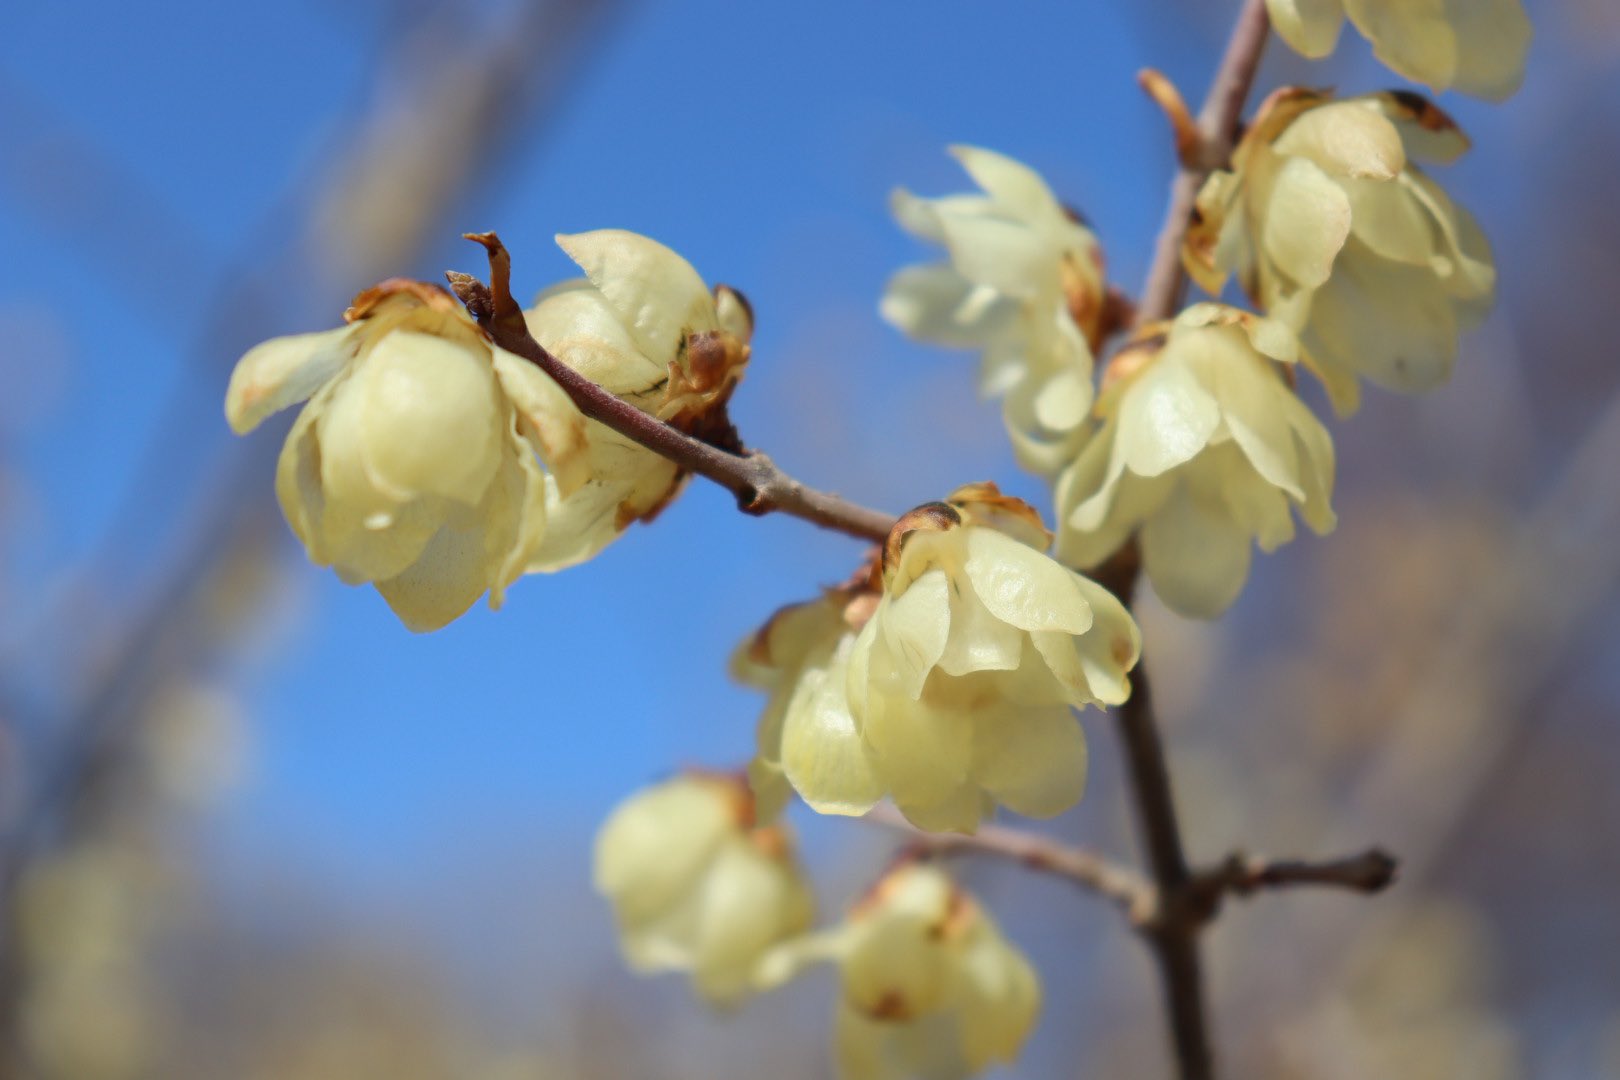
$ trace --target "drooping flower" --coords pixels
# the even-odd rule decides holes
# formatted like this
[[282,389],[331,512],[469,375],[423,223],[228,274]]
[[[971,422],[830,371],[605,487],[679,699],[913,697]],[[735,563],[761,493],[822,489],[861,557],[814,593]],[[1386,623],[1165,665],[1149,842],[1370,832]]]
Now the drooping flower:
[[1270,17],[1281,38],[1309,59],[1325,57],[1333,51],[1346,16],[1372,44],[1379,59],[1391,69],[1438,92],[1450,88],[1492,100],[1506,99],[1521,86],[1532,29],[1520,0],[1266,0]]
[[913,1077],[947,1080],[969,1077],[996,1064],[1014,1062],[1039,1013],[1042,995],[1038,977],[1026,957],[1004,938],[987,911],[938,869],[926,864],[906,863],[889,872],[836,928],[783,944],[766,957],[760,968],[760,980],[768,986],[787,980],[811,963],[825,960],[837,964],[841,976],[834,1048],[843,1080],[906,1080]]
[[1198,197],[1199,218],[1188,234],[1183,261],[1204,288],[1217,295],[1231,272],[1263,310],[1294,328],[1340,413],[1353,411],[1359,402],[1358,377],[1405,393],[1428,390],[1448,379],[1455,361],[1460,333],[1480,323],[1494,300],[1495,272],[1488,244],[1470,215],[1410,159],[1453,161],[1468,143],[1447,116],[1418,95],[1386,93],[1335,101],[1310,91],[1286,90],[1270,98],[1233,156],[1233,170],[1213,173]]
[[751,991],[756,965],[769,948],[810,927],[814,902],[783,825],[757,825],[752,797],[742,777],[695,773],[679,776],[636,794],[616,808],[597,834],[593,877],[597,888],[613,905],[624,953],[631,967],[643,973],[678,971],[689,972],[695,989],[714,1005],[733,1006]]
[[1030,470],[1047,475],[1069,457],[1092,398],[1093,351],[1102,332],[1107,309],[1102,250],[1094,235],[1062,206],[1036,171],[1010,158],[983,149],[958,145],[950,150],[985,193],[924,199],[898,189],[892,198],[892,209],[904,229],[948,249],[948,263],[906,267],[891,279],[880,307],[886,320],[919,339],[982,352],[981,391],[988,395],[1005,395],[1004,418],[1019,461]]
[[348,325],[334,330],[274,339],[250,350],[235,367],[227,394],[226,415],[234,431],[245,434],[277,411],[308,399],[287,437],[277,468],[277,491],[285,517],[315,563],[332,566],[348,584],[371,582],[412,631],[436,630],[462,614],[486,591],[493,609],[539,548],[546,531],[543,461],[559,490],[572,491],[583,482],[587,454],[585,419],[560,387],[529,362],[493,346],[454,300],[437,286],[393,279],[359,295],[345,315]]
[[1102,426],[1072,465],[1057,479],[1056,494],[1060,525],[1056,556],[1065,563],[1088,568],[1104,561],[1136,533],[1140,542],[1143,567],[1157,594],[1174,610],[1193,617],[1214,617],[1233,603],[1247,576],[1253,542],[1268,552],[1294,536],[1291,506],[1320,535],[1336,524],[1330,501],[1334,475],[1334,450],[1328,433],[1289,384],[1299,353],[1294,336],[1279,322],[1206,302],[1190,307],[1169,325],[1146,329],[1147,336],[1115,357],[1097,404]]
[[[549,289],[525,315],[531,335],[558,359],[622,399],[688,433],[706,434],[704,425],[720,416],[749,359],[752,315],[742,295],[721,284],[711,293],[691,265],[674,251],[646,237],[622,230],[600,230],[558,238],[558,242],[588,276]],[[589,424],[588,478],[583,485],[566,493],[554,482],[546,484],[547,514],[553,524],[529,568],[539,571],[555,571],[591,559],[633,522],[650,520],[680,492],[686,477],[673,463],[592,419]]]
[[759,776],[779,770],[811,807],[822,813],[861,815],[887,795],[913,823],[926,829],[972,831],[998,802],[1019,813],[1046,818],[1074,804],[1082,792],[1086,770],[1086,741],[1071,709],[1091,704],[1118,704],[1130,693],[1126,674],[1140,655],[1136,624],[1112,593],[1042,554],[1051,541],[1032,508],[987,484],[962,487],[945,502],[928,504],[904,516],[888,539],[879,575],[778,615],[747,647],[755,670],[774,670],[775,681],[755,677],[773,693],[761,726]]

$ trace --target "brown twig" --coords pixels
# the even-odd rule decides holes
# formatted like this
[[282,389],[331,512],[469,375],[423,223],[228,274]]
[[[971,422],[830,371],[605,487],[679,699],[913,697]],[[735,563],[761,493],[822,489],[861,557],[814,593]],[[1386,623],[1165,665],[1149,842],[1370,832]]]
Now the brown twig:
[[1064,844],[1044,836],[1012,828],[990,825],[981,827],[974,835],[929,833],[910,824],[895,808],[883,804],[865,813],[862,820],[905,832],[910,838],[908,849],[916,855],[931,856],[975,854],[1010,860],[1037,871],[1058,876],[1119,906],[1137,925],[1149,919],[1156,904],[1155,886],[1132,868],[1092,852]]
[[[1180,1080],[1211,1080],[1215,1074],[1198,946],[1197,904],[1208,908],[1208,897],[1196,890],[1185,857],[1167,764],[1153,709],[1145,661],[1133,674],[1133,694],[1116,712],[1138,824],[1165,915],[1145,931],[1159,968]],[[1269,20],[1264,0],[1244,0],[1222,59],[1198,115],[1197,134],[1203,146],[1178,148],[1181,163],[1137,309],[1138,326],[1174,317],[1186,280],[1179,253],[1208,167],[1225,162],[1236,139],[1241,116],[1269,34]],[[1134,584],[1134,574],[1127,574],[1120,593],[1127,603]]]
[[1189,873],[1178,904],[1162,905],[1159,887],[1133,868],[1091,851],[1063,843],[1048,836],[1006,826],[986,825],[973,834],[933,834],[910,824],[894,806],[880,805],[867,812],[860,820],[902,832],[909,838],[901,857],[924,858],[976,855],[1014,862],[1034,871],[1059,877],[1116,905],[1139,931],[1150,934],[1193,932],[1213,919],[1226,895],[1249,896],[1264,890],[1302,886],[1325,886],[1363,893],[1377,893],[1394,882],[1399,864],[1392,856],[1376,848],[1348,857],[1315,862],[1297,859],[1274,860],[1234,853],[1212,867]]
[[1183,161],[1173,186],[1152,262],[1139,299],[1137,324],[1172,318],[1179,304],[1186,278],[1179,253],[1195,206],[1196,196],[1210,169],[1226,164],[1237,137],[1243,105],[1247,99],[1269,34],[1269,21],[1264,0],[1245,0],[1214,80],[1200,110],[1195,126],[1200,147],[1185,146],[1186,134],[1178,132],[1178,156]]
[[465,274],[447,274],[454,291],[498,346],[537,365],[565,390],[584,414],[693,473],[705,477],[734,493],[743,512],[760,515],[778,511],[859,538],[884,542],[896,521],[891,515],[854,504],[835,495],[807,487],[778,468],[768,456],[760,452],[733,453],[689,435],[628,404],[561,362],[534,339],[510,290],[510,256],[495,233],[467,234],[488,250],[491,283],[486,286]]

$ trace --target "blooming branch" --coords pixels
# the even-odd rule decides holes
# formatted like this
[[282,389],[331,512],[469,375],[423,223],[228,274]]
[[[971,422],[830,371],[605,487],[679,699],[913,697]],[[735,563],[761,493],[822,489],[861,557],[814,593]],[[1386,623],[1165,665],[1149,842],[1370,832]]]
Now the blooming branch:
[[705,477],[734,493],[743,512],[760,515],[779,511],[848,535],[882,542],[896,521],[890,516],[807,486],[785,473],[763,452],[744,450],[729,425],[722,425],[713,442],[683,432],[621,400],[557,359],[534,339],[510,290],[510,256],[495,232],[465,235],[484,246],[489,256],[490,282],[487,286],[468,274],[447,273],[452,289],[498,347],[530,361],[551,377],[586,415],[695,474]]

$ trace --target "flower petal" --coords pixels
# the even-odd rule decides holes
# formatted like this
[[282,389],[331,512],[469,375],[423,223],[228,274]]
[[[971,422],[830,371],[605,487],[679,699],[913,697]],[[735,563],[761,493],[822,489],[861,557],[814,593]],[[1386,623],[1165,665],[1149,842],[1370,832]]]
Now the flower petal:
[[1292,281],[1305,288],[1315,288],[1325,282],[1351,228],[1351,204],[1339,184],[1314,163],[1302,157],[1288,157],[1279,169],[1263,216],[1260,243],[1265,255]]
[[673,361],[688,332],[717,329],[717,319],[713,297],[692,265],[668,247],[642,235],[619,229],[606,229],[556,237],[557,243],[580,267],[617,312],[647,358],[659,364]]
[[355,352],[354,327],[345,326],[328,331],[281,337],[260,344],[244,355],[233,370],[225,400],[225,413],[232,430],[238,434],[244,434],[254,429],[268,416],[308,398],[342,371]]
[[1072,711],[1066,707],[1029,708],[1005,705],[979,711],[975,716],[973,733],[973,776],[995,799],[1017,813],[1041,818],[1054,816],[1076,804],[1085,786],[1087,755],[1084,735]]
[[1336,45],[1344,15],[1341,0],[1267,0],[1267,7],[1273,24],[1279,35],[1293,48],[1307,58],[1320,59],[1332,53]]
[[378,341],[362,362],[354,392],[360,395],[359,423],[363,461],[376,484],[398,499],[433,494],[476,506],[498,467],[501,455],[503,414],[486,356],[444,337],[397,329]]
[[969,527],[965,536],[967,554],[965,573],[980,601],[996,618],[1023,631],[1050,630],[1079,635],[1092,625],[1092,613],[1078,584],[1079,576],[1053,559],[993,529]]
[[1213,618],[1225,611],[1241,592],[1251,560],[1250,538],[1223,513],[1194,501],[1184,483],[1143,527],[1141,534],[1143,565],[1157,595],[1174,611],[1190,618]]

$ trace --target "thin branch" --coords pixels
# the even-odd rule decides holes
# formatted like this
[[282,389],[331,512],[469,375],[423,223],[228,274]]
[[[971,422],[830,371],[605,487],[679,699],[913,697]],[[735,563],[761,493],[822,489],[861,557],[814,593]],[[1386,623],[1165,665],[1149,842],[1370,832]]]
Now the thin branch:
[[1225,166],[1237,137],[1243,106],[1249,94],[1269,33],[1269,20],[1264,0],[1245,0],[1213,82],[1200,110],[1196,126],[1200,147],[1182,149],[1183,164],[1174,182],[1152,262],[1139,299],[1136,321],[1140,324],[1172,318],[1179,306],[1186,278],[1179,252],[1190,222],[1198,192],[1211,168]]
[[[1133,695],[1116,713],[1138,823],[1165,914],[1146,933],[1159,967],[1180,1080],[1211,1080],[1215,1076],[1197,937],[1201,922],[1172,916],[1205,899],[1188,888],[1193,881],[1186,862],[1166,760],[1155,717],[1145,664],[1139,664],[1133,676]],[[1225,162],[1235,141],[1242,113],[1269,34],[1269,20],[1264,0],[1245,0],[1223,57],[1199,113],[1197,128],[1203,144],[1199,155],[1186,154],[1173,184],[1165,219],[1136,313],[1138,325],[1174,317],[1186,282],[1180,251],[1199,189],[1210,165]],[[1128,602],[1135,576],[1128,574],[1121,592]]]
[[1133,868],[1097,853],[1014,827],[986,825],[973,834],[934,834],[912,825],[893,806],[881,805],[867,812],[860,820],[901,832],[909,839],[902,857],[983,856],[1019,864],[1027,869],[1063,879],[1116,905],[1139,932],[1152,934],[1193,932],[1212,920],[1227,894],[1247,897],[1261,891],[1302,886],[1320,886],[1370,894],[1382,891],[1394,882],[1399,867],[1396,858],[1378,849],[1330,860],[1269,859],[1236,853],[1208,868],[1190,873],[1178,904],[1162,905],[1158,886]]
[[867,812],[861,820],[902,831],[910,838],[909,849],[921,856],[983,855],[1014,862],[1036,871],[1060,877],[1117,905],[1136,925],[1147,921],[1156,905],[1156,893],[1153,884],[1133,869],[1086,850],[1063,844],[1051,838],[1013,828],[989,825],[981,827],[974,835],[929,833],[910,824],[896,809],[883,804]]
[[1196,875],[1194,887],[1219,892],[1247,896],[1264,889],[1305,885],[1331,886],[1372,895],[1390,886],[1396,879],[1399,867],[1398,861],[1387,852],[1374,848],[1360,854],[1322,862],[1295,860],[1271,860],[1234,854],[1217,867]]
[[487,248],[491,281],[488,287],[465,274],[447,274],[453,289],[498,346],[537,365],[564,389],[584,414],[693,473],[704,477],[734,493],[743,512],[760,515],[778,511],[854,537],[884,542],[896,521],[888,514],[854,504],[835,495],[807,487],[778,468],[768,456],[757,451],[735,454],[693,437],[628,404],[561,362],[534,339],[510,290],[510,256],[495,233],[467,235]]
[[1192,876],[1185,857],[1166,757],[1156,722],[1145,659],[1133,670],[1131,696],[1115,712],[1124,752],[1127,777],[1139,828],[1160,899],[1158,916],[1144,931],[1159,967],[1179,1076],[1184,1080],[1209,1080],[1215,1076],[1196,933],[1214,909],[1206,898],[1191,891]]

